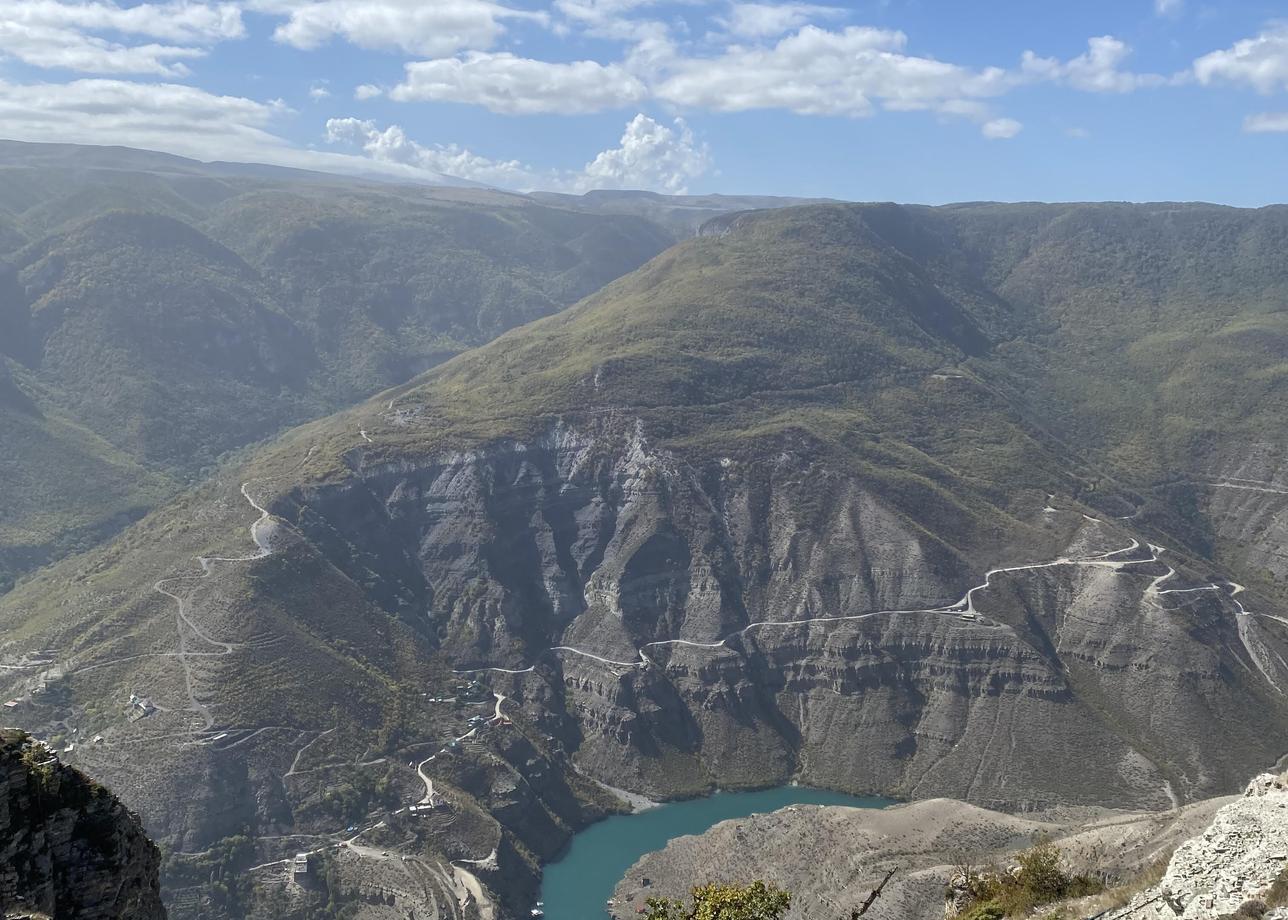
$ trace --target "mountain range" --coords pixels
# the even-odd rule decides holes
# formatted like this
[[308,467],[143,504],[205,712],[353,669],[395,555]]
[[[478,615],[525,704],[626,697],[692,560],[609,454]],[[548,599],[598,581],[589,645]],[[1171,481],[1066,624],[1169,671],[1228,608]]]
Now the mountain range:
[[[1288,686],[1282,512],[1288,499],[1283,430],[1287,208],[1244,210],[1197,204],[971,204],[942,207],[825,203],[714,213],[690,237],[667,201],[534,201],[475,191],[277,186],[213,193],[185,216],[150,177],[168,203],[60,220],[12,217],[9,284],[21,297],[0,405],[48,443],[78,445],[105,511],[144,515],[99,545],[28,574],[0,601],[4,679],[22,726],[62,743],[77,734],[76,764],[116,789],[164,845],[171,916],[308,916],[314,902],[279,882],[283,861],[305,844],[325,855],[337,890],[456,905],[460,916],[520,916],[532,902],[540,869],[577,827],[622,805],[613,787],[662,798],[791,781],[911,799],[945,795],[1004,811],[1076,806],[1159,809],[1230,791],[1283,755]],[[25,485],[32,521],[68,505],[44,542],[111,531],[69,490]],[[31,482],[67,479],[31,448],[13,454]],[[408,810],[443,794],[450,821]],[[382,860],[408,855],[416,889]]]

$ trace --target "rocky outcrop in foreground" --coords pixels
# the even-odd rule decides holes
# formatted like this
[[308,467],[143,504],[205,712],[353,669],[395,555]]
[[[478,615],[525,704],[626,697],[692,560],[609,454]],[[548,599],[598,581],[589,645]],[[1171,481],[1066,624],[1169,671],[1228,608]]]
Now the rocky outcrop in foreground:
[[65,920],[153,920],[167,916],[160,900],[158,848],[143,833],[139,821],[115,796],[74,769],[62,765],[50,751],[21,731],[0,731],[0,909],[8,916],[47,916]]
[[1288,779],[1266,774],[1253,779],[1244,796],[1220,809],[1208,830],[1178,847],[1160,884],[1138,895],[1127,909],[1115,915],[1143,920],[1195,920],[1233,914],[1241,917],[1264,916],[1278,920],[1288,917],[1288,906],[1274,902],[1288,899],[1288,791]]

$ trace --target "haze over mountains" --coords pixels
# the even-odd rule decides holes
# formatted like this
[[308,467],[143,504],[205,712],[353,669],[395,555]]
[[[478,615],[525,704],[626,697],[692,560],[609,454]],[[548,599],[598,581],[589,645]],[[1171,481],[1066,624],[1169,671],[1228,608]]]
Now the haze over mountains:
[[4,416],[7,469],[0,492],[4,516],[0,582],[115,531],[236,448],[375,392],[525,321],[559,310],[654,255],[673,241],[672,231],[627,213],[600,216],[498,193],[390,187],[298,171],[202,163],[147,151],[6,143],[0,151],[0,410]]
[[[0,421],[6,426],[3,557],[16,574],[80,547],[88,550],[26,575],[0,602],[3,676],[21,725],[49,736],[102,737],[76,749],[77,764],[118,791],[171,853],[166,874],[172,916],[309,916],[310,901],[277,885],[284,857],[367,834],[334,868],[344,886],[452,906],[465,885],[476,905],[451,915],[517,917],[531,905],[539,870],[575,829],[619,805],[603,784],[661,797],[788,781],[913,798],[948,796],[1007,810],[1065,805],[1158,808],[1230,791],[1283,755],[1288,685],[1283,509],[1288,210],[1166,204],[904,206],[750,201],[624,195],[533,199],[475,190],[431,190],[137,167],[92,168],[21,164],[0,172],[5,260]],[[436,789],[457,815],[450,827],[407,811]],[[415,894],[379,854],[414,855]],[[514,723],[469,733],[468,714]]]

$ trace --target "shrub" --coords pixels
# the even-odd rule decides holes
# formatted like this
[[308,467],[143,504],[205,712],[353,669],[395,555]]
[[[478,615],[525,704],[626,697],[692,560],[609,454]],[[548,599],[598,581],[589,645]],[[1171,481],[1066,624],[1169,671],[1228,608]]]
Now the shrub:
[[1062,900],[1096,894],[1104,889],[1104,881],[1090,874],[1073,872],[1066,866],[1060,850],[1048,840],[1040,840],[1033,847],[1017,855],[1017,865],[1009,871],[1000,871],[995,868],[966,871],[964,881],[968,902],[960,916],[961,920],[997,920],[1002,917],[1021,916],[1040,906]]
[[958,920],[1002,920],[1006,915],[1002,907],[995,900],[975,905],[959,916]]
[[643,912],[645,920],[777,920],[790,908],[791,894],[759,880],[747,886],[709,884],[692,889],[691,903],[688,907],[681,900],[662,898],[649,898]]

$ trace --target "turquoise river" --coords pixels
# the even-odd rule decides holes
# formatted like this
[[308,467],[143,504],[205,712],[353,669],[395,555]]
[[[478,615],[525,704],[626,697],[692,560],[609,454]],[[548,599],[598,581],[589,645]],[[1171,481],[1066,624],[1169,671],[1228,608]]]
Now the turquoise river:
[[859,797],[800,786],[786,786],[754,792],[722,792],[703,798],[671,803],[632,814],[610,817],[577,834],[563,857],[545,868],[542,895],[546,920],[603,920],[607,917],[606,902],[618,882],[640,857],[663,846],[675,837],[702,833],[721,821],[762,813],[797,804],[838,805],[879,809],[893,803],[887,798]]

